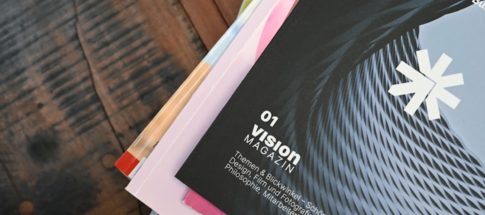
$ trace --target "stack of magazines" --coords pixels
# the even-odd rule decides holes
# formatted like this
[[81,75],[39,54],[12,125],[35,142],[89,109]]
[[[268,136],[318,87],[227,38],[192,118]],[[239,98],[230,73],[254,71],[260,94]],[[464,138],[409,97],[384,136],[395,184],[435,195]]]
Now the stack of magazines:
[[373,214],[485,214],[485,72],[483,62],[485,55],[485,3],[479,0],[365,0],[332,1],[324,0],[305,1],[289,0],[253,0],[244,2],[238,18],[117,162],[116,167],[132,181],[125,189],[159,214]]

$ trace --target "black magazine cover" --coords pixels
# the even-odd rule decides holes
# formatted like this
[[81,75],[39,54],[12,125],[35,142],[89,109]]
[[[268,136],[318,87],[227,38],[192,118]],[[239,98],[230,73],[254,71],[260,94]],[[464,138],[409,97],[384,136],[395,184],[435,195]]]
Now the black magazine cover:
[[485,208],[485,82],[485,3],[475,0],[301,0],[278,33],[252,69],[179,171],[176,177],[228,214],[484,214]]

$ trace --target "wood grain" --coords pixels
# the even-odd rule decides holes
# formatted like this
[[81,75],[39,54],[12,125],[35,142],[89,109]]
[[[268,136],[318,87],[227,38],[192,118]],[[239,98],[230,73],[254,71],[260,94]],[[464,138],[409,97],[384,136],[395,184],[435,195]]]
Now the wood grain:
[[[0,203],[5,206],[0,207],[0,214],[15,214],[20,212],[21,211],[17,208],[21,205],[21,198],[20,194],[17,190],[16,186],[11,179],[6,170],[4,165],[2,165],[0,171]],[[7,162],[4,160],[0,161],[3,162]]]
[[235,18],[236,19],[239,9],[241,5],[242,0],[214,0],[214,1],[218,7],[226,22],[229,25],[234,22]]
[[[19,209],[19,213],[27,213],[29,208],[20,202],[31,202],[32,210],[35,214],[100,214],[107,209],[119,214],[138,214],[138,203],[122,189],[127,181],[111,168],[104,168],[99,161],[106,155],[118,155],[122,151],[103,110],[103,106],[90,81],[90,67],[85,57],[76,31],[77,19],[74,1],[9,1],[1,6],[10,8],[2,16],[1,40],[2,48],[0,52],[1,66],[1,86],[2,100],[0,104],[2,140],[0,146],[5,153],[1,158],[19,193],[18,205],[6,205],[2,203],[1,207]],[[112,6],[104,3],[105,7]]]
[[[142,129],[164,103],[177,88],[201,58],[204,50],[200,49],[201,44],[193,42],[195,37],[187,26],[188,21],[177,18],[180,9],[168,2],[147,0],[138,1],[130,0],[121,0],[112,6],[114,11],[110,13],[99,10],[92,10],[79,16],[78,33],[90,70],[93,79],[96,92],[100,97],[105,111],[124,149],[128,147]],[[89,6],[89,2],[98,2],[97,0],[84,1],[79,7],[80,11]]]
[[228,26],[218,7],[213,0],[180,0],[184,8],[197,31],[200,37],[207,49],[209,49],[213,46],[226,30]]
[[0,6],[0,161],[3,167],[0,171],[0,214],[146,214],[147,209],[140,209],[138,202],[123,189],[128,181],[110,165],[131,142],[188,74],[206,51],[178,1],[127,0],[83,1],[55,0],[5,0]]

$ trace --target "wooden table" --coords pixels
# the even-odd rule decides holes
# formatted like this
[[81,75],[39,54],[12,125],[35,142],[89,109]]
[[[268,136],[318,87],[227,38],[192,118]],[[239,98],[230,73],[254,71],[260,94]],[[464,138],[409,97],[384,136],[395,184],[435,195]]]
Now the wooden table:
[[147,214],[149,210],[138,202],[123,189],[128,181],[113,166],[114,161],[130,144],[235,18],[241,0],[2,0],[0,4],[0,156],[0,214],[45,214],[49,215],[90,214]]

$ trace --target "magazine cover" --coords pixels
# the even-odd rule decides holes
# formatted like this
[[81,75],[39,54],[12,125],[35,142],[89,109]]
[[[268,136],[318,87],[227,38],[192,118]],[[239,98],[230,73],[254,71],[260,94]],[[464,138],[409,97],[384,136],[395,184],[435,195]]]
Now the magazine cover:
[[228,214],[482,214],[485,209],[485,115],[482,110],[485,105],[485,69],[483,62],[485,55],[485,3],[473,0],[345,1],[321,1],[300,2],[203,137],[177,174],[178,179]]

